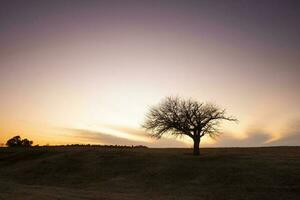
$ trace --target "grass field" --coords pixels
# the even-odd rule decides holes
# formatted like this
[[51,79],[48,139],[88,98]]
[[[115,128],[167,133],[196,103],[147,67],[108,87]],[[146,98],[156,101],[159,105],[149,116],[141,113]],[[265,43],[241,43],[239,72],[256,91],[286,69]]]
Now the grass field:
[[300,199],[300,147],[244,148],[212,148],[202,149],[200,157],[191,156],[191,149],[134,149],[87,147],[67,147],[63,148],[57,147],[40,147],[26,149],[0,148],[0,199],[16,200],[41,199],[45,200],[52,199],[105,199],[109,200],[130,199],[219,199],[251,199],[255,200],[266,199],[281,199],[285,200]]

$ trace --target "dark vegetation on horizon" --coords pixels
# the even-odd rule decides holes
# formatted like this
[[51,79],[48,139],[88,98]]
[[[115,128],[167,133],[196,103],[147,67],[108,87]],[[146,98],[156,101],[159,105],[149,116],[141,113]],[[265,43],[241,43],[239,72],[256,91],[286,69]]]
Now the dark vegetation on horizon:
[[112,145],[108,145],[90,144],[74,144],[56,145],[38,145],[32,146],[33,142],[34,141],[29,141],[28,139],[24,139],[22,140],[20,136],[15,136],[13,137],[7,141],[6,146],[9,147],[19,147],[17,148],[23,147],[27,147],[25,148],[32,147],[50,147],[48,146],[55,147],[94,147],[113,148],[148,148],[147,146],[141,145],[116,145],[118,144]]
[[108,148],[148,148],[147,146],[141,145],[107,145],[91,144],[67,144],[65,145],[50,145],[34,146],[37,147],[91,147]]
[[31,147],[33,143],[34,142],[27,139],[28,138],[23,139],[22,140],[20,136],[14,136],[14,137],[10,139],[6,142],[6,146],[11,147]]

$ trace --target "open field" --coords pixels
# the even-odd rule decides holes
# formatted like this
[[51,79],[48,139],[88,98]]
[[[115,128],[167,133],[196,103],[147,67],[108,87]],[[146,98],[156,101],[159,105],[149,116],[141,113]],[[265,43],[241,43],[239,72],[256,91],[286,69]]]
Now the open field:
[[192,157],[190,149],[134,149],[87,147],[69,147],[65,148],[51,147],[26,149],[0,148],[0,199],[11,200],[46,199],[105,199],[109,200],[126,199],[251,199],[300,199],[300,147],[238,148],[220,148],[202,149],[201,157]]

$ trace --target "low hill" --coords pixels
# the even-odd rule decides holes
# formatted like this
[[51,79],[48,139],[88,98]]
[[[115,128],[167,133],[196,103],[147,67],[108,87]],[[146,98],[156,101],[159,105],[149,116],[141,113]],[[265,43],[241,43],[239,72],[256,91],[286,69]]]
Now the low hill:
[[130,199],[185,199],[189,200],[196,199],[256,199],[290,199],[300,199],[300,147],[239,148],[213,148],[201,149],[201,155],[197,157],[192,156],[190,149],[113,148],[83,147],[34,147],[29,149],[7,148],[0,148],[0,199],[10,200],[47,199],[105,199],[109,200]]

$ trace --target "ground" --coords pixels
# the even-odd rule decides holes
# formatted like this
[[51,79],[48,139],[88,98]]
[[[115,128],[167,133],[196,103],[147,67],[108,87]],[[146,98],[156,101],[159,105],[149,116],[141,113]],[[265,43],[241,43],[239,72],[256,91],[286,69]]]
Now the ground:
[[261,199],[278,199],[287,200],[300,199],[300,147],[238,148],[211,148],[201,149],[201,155],[197,157],[191,155],[192,149],[151,149],[84,147],[66,147],[62,148],[54,147],[41,147],[28,149],[8,148],[0,148],[0,199],[10,200],[63,199],[102,199],[106,200],[149,199],[164,199],[168,200],[185,199],[202,199],[206,200],[223,199]]

